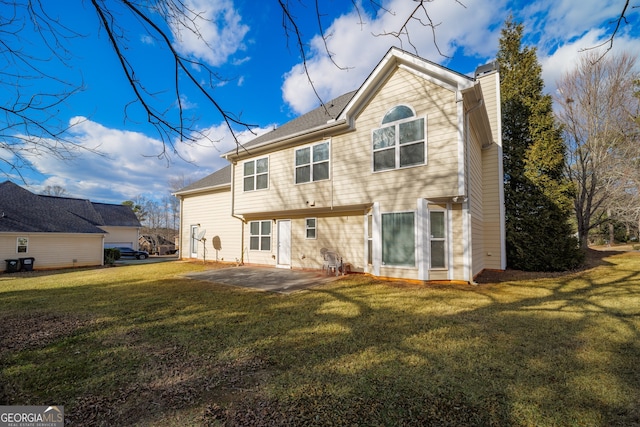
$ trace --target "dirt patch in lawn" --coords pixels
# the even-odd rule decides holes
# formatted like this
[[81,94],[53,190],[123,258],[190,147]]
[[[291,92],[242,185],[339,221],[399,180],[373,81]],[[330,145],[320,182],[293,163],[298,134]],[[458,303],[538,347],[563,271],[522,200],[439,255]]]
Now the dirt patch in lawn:
[[27,316],[24,315],[0,317],[0,356],[4,353],[20,351],[30,349],[42,348],[55,341],[61,338],[71,336],[78,330],[92,323],[91,319],[77,316],[47,313],[33,313]]
[[560,277],[597,267],[606,264],[605,258],[616,253],[625,252],[633,250],[629,244],[624,246],[606,246],[590,247],[586,253],[585,263],[580,267],[574,270],[558,272],[535,272],[510,269],[503,271],[499,271],[487,270],[481,273],[476,279],[476,283],[483,284],[525,280],[531,280]]

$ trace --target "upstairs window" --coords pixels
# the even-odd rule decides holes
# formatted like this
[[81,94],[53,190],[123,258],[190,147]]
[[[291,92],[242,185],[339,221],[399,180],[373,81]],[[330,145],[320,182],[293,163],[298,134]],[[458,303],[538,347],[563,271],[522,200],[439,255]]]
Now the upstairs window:
[[298,149],[295,152],[295,183],[298,184],[329,179],[329,142],[326,141],[315,145]]
[[244,191],[253,191],[268,188],[268,157],[258,159],[245,162],[243,169],[244,178],[243,185]]
[[383,126],[372,131],[373,164],[373,171],[382,171],[426,164],[425,123],[425,117],[416,118],[412,109],[406,106],[396,106],[387,113],[382,121]]

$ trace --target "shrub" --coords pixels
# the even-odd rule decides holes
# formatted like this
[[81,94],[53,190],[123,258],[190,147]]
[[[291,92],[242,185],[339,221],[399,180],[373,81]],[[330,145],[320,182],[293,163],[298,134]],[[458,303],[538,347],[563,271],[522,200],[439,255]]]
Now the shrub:
[[121,255],[119,249],[115,248],[108,248],[104,249],[104,263],[107,265],[113,265],[116,261],[120,259]]

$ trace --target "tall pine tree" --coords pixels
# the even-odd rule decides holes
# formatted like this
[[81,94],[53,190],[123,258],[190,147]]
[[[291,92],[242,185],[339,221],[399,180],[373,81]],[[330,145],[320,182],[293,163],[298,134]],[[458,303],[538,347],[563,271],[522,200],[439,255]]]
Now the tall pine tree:
[[542,68],[538,62],[535,48],[522,47],[523,26],[509,18],[502,30],[497,58],[500,66],[502,119],[503,133],[507,266],[511,268],[533,271],[561,271],[577,267],[583,261],[583,254],[579,249],[569,221],[572,214],[572,185],[565,177],[565,146],[560,129],[553,116],[551,96],[543,94]]

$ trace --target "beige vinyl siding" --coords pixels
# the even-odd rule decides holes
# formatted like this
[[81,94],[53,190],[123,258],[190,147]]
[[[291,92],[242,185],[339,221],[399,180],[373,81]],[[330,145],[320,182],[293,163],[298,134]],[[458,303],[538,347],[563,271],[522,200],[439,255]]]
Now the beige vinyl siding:
[[[331,138],[330,171],[331,180],[294,185],[294,150],[302,145],[269,153],[269,189],[246,192],[242,189],[243,161],[239,161],[235,168],[236,214],[248,215],[264,212],[299,211],[308,209],[311,203],[316,208],[332,208],[344,206],[361,206],[377,201],[387,210],[404,209],[408,202],[415,209],[416,197],[440,197],[456,195],[458,182],[457,127],[455,93],[427,81],[405,70],[400,69],[393,73],[356,119],[355,130]],[[381,120],[390,109],[399,104],[408,105],[414,109],[417,117],[426,117],[427,165],[373,173],[372,168],[371,130],[381,126]],[[256,156],[251,159],[256,159],[265,156]],[[307,143],[322,142],[318,140]]]
[[[103,265],[103,234],[36,233],[13,233],[1,235],[0,240],[0,255],[3,259],[15,259],[29,257],[36,258],[33,265],[34,269],[47,269]],[[28,237],[28,253],[17,253],[16,244],[17,237]]]
[[501,155],[501,135],[499,105],[500,100],[498,91],[499,85],[499,73],[494,73],[480,78],[484,101],[492,131],[493,141],[491,148],[482,151],[483,177],[483,206],[484,218],[483,223],[484,245],[484,269],[499,269],[503,268],[501,255],[503,247],[501,224],[503,213],[500,208],[502,202],[500,188],[503,178],[499,167]]
[[485,247],[485,269],[503,269],[501,261],[502,242],[501,233],[501,226],[500,195],[498,189],[499,182],[502,178],[496,165],[500,147],[494,144],[491,148],[483,152],[484,177],[483,200],[484,217],[483,228]]
[[[286,219],[291,221],[291,267],[295,269],[321,269],[323,264],[321,253],[322,248],[336,251],[342,256],[345,263],[349,263],[351,271],[363,272],[365,259],[364,248],[364,212],[343,212],[339,213],[312,213],[284,218],[256,218],[248,219],[245,228],[245,262],[254,265],[276,265],[278,236],[277,221]],[[249,250],[250,221],[270,220],[272,225],[271,251]],[[306,239],[305,222],[306,218],[316,218],[316,239]]]
[[[235,262],[240,260],[242,254],[241,249],[241,238],[242,222],[238,219],[231,216],[231,194],[229,186],[222,189],[185,196],[182,201],[182,224],[180,248],[180,258],[191,258],[190,245],[191,235],[190,237],[191,226],[200,224],[199,229],[206,230],[205,242],[198,242],[198,251],[197,258],[202,260],[205,256],[205,246],[206,248],[206,260],[229,262]],[[220,250],[216,250],[214,244],[219,245]]]
[[[451,217],[452,228],[450,241],[452,245],[453,259],[453,265],[451,266],[452,272],[452,276],[454,280],[461,280],[464,276],[464,271],[465,265],[464,254],[463,225],[463,216],[464,212],[461,204],[454,204],[448,213]],[[436,278],[441,274],[435,274]],[[434,279],[432,276],[432,280],[440,280],[438,279]]]
[[130,245],[132,248],[137,249],[138,247],[138,229],[135,227],[127,227],[105,226],[99,227],[107,233],[105,237],[105,246],[109,247],[109,243],[114,243]]
[[468,180],[469,184],[468,193],[468,201],[470,214],[471,228],[472,260],[471,273],[473,277],[484,269],[485,248],[484,247],[484,217],[483,194],[484,184],[483,175],[483,159],[480,136],[475,132],[475,128],[471,127],[469,134],[470,141],[467,147],[469,160]]

